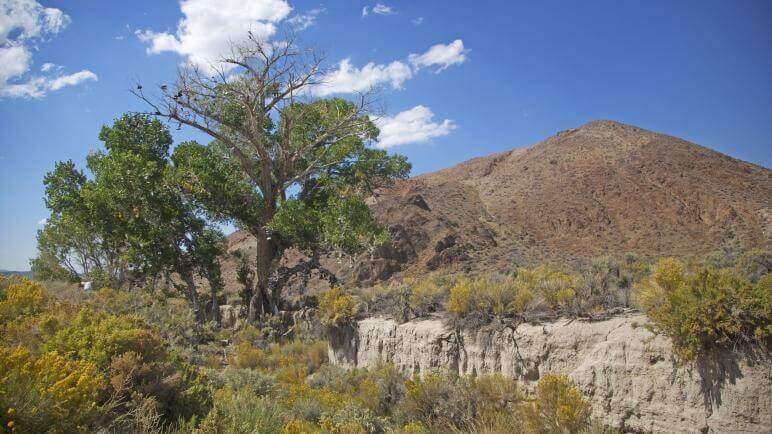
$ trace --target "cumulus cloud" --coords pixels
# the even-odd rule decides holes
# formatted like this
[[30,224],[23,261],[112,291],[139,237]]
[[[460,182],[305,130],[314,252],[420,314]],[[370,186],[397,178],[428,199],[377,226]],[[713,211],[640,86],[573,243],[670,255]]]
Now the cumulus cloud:
[[342,94],[366,91],[370,89],[385,86],[389,86],[394,89],[402,89],[405,82],[413,77],[421,68],[435,66],[439,67],[435,72],[439,72],[454,64],[459,64],[465,62],[467,50],[463,47],[463,41],[459,39],[449,44],[436,44],[423,54],[410,54],[407,61],[396,60],[388,64],[376,64],[371,62],[360,68],[352,65],[349,58],[343,59],[336,68],[325,74],[321,80],[321,84],[315,86],[310,92],[317,96],[326,96],[334,94]]
[[285,0],[255,0],[247,2],[240,0],[180,0],[180,9],[184,17],[179,21],[175,33],[146,30],[135,31],[140,40],[149,44],[148,53],[156,54],[166,52],[173,52],[185,57],[187,61],[204,69],[208,69],[224,55],[228,54],[231,42],[238,42],[244,39],[249,31],[257,38],[270,38],[277,30],[276,24],[286,18],[293,9]]
[[44,7],[34,0],[0,0],[0,97],[42,98],[49,90],[57,90],[67,86],[75,85],[86,80],[97,80],[97,75],[87,69],[67,76],[61,73],[62,68],[51,63],[44,63],[41,67],[42,76],[28,76],[32,63],[32,49],[36,44],[56,35],[71,23],[70,18],[59,9]]
[[452,65],[464,63],[467,59],[466,55],[469,50],[464,48],[463,42],[460,38],[448,44],[436,44],[423,54],[411,54],[408,59],[415,68],[419,68],[437,66],[439,67],[436,72],[442,71]]
[[312,89],[312,93],[317,96],[327,96],[333,94],[340,94],[361,92],[384,85],[389,85],[395,89],[401,89],[404,82],[412,77],[413,73],[408,65],[400,61],[394,61],[386,65],[371,62],[360,68],[351,65],[350,59],[346,58],[339,63],[337,68],[328,73],[321,79],[321,83]]
[[296,15],[288,19],[287,22],[297,30],[301,31],[306,29],[314,25],[317,17],[321,14],[325,12],[325,8],[315,8],[303,14]]
[[384,117],[380,118],[375,121],[380,131],[379,139],[375,147],[385,149],[400,145],[415,143],[425,143],[436,137],[446,136],[456,128],[455,122],[447,119],[439,123],[433,121],[434,114],[429,108],[422,105],[419,105],[411,109],[399,113],[392,117]]

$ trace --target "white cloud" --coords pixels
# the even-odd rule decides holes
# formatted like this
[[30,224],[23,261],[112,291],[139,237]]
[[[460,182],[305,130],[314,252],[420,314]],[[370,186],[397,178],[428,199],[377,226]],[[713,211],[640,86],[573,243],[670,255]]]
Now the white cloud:
[[379,3],[375,3],[377,4],[371,7],[365,5],[362,10],[361,16],[364,17],[368,16],[371,12],[378,15],[390,15],[396,13],[393,7]]
[[148,53],[174,52],[186,58],[188,62],[203,68],[207,69],[224,55],[228,54],[231,42],[238,42],[244,39],[250,30],[255,37],[268,38],[276,32],[276,24],[287,17],[293,8],[284,0],[255,0],[247,2],[240,0],[180,0],[180,8],[184,17],[179,21],[175,33],[146,30],[136,31],[137,36],[144,42],[149,44]]
[[73,86],[85,81],[92,80],[97,81],[98,79],[97,75],[90,71],[86,70],[83,70],[76,73],[60,76],[50,80],[48,85],[49,89],[53,90],[57,90],[64,87],[69,86]]
[[316,8],[311,10],[306,13],[293,16],[286,21],[291,25],[297,30],[301,31],[306,29],[314,25],[317,17],[321,14],[325,12],[325,8]]
[[419,26],[423,23],[424,19],[423,17],[418,17],[414,19],[413,18],[412,22],[415,26]]
[[435,66],[440,66],[435,72],[439,72],[452,65],[464,63],[467,59],[466,55],[469,50],[464,48],[463,42],[460,38],[449,44],[437,44],[433,46],[426,52],[420,55],[412,54],[408,58],[415,68]]
[[36,223],[41,226],[46,225],[48,218],[45,217],[43,218]]
[[[70,18],[59,9],[51,8],[45,8],[36,1],[32,0],[0,0],[0,44],[14,43],[37,38],[50,34],[56,34],[67,26],[70,22]],[[12,39],[8,37],[16,33]]]
[[77,84],[85,80],[96,80],[97,76],[93,72],[85,70],[69,75],[62,75],[60,66],[45,62],[39,70],[48,75],[24,77],[30,70],[32,63],[32,50],[37,48],[36,44],[60,32],[71,22],[70,18],[59,9],[44,7],[34,0],[0,0],[0,97],[42,98],[49,90],[57,90],[63,87]]
[[413,73],[408,65],[400,61],[393,61],[387,65],[370,62],[361,68],[357,68],[351,65],[350,59],[346,58],[339,63],[338,68],[326,74],[322,79],[322,83],[312,88],[312,93],[317,96],[324,96],[335,94],[360,92],[388,84],[395,89],[401,89],[404,82],[412,77]]
[[434,115],[430,109],[421,104],[411,109],[399,113],[392,117],[383,117],[374,121],[380,130],[379,140],[375,146],[382,149],[412,143],[422,143],[427,142],[436,137],[446,136],[456,128],[455,122],[447,119],[439,123],[433,121]]
[[395,10],[390,6],[379,3],[378,3],[372,8],[372,12],[375,14],[382,15],[390,15],[395,13]]

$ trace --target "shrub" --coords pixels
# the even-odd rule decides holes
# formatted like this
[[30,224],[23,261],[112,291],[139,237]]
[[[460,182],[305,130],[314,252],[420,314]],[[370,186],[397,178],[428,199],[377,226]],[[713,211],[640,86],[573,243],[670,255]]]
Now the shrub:
[[449,378],[438,373],[429,373],[422,378],[417,376],[406,382],[406,392],[403,409],[409,418],[424,424],[433,430],[448,430],[455,429],[468,430],[473,420],[473,415],[465,401],[463,391],[459,388],[456,379]]
[[691,271],[676,259],[663,259],[657,263],[652,276],[641,284],[636,293],[638,303],[652,321],[652,330],[671,337],[676,353],[684,360],[689,360],[715,347],[733,347],[739,343],[765,345],[772,334],[770,322],[772,315],[772,279],[768,273],[753,284],[748,279],[728,269],[718,270],[710,266],[697,266]]
[[358,312],[358,305],[355,299],[351,296],[344,293],[338,288],[333,288],[322,293],[319,298],[319,305],[320,321],[327,326],[338,327],[350,324],[354,321]]
[[523,313],[533,298],[532,285],[528,285],[523,274],[516,277],[493,275],[482,275],[472,279],[464,279],[459,281],[451,288],[447,306],[448,311],[461,318],[476,316],[488,321],[494,317],[512,317]]
[[524,421],[529,432],[546,433],[555,433],[560,432],[577,433],[588,425],[590,413],[589,405],[567,376],[549,374],[542,377],[539,381],[532,401],[523,403],[521,407]]
[[281,432],[284,426],[289,422],[275,401],[270,399],[257,397],[246,390],[232,391],[225,388],[216,392],[213,408],[202,421],[197,432],[203,434],[237,433],[270,434]]
[[518,269],[518,277],[522,279],[523,283],[526,287],[530,288],[545,301],[549,309],[554,312],[567,313],[572,307],[578,293],[578,280],[575,275],[568,274],[547,266],[541,266],[533,270],[523,269]]
[[16,283],[12,283],[6,287],[1,296],[0,301],[0,324],[4,324],[19,317],[35,315],[43,311],[50,302],[50,298],[41,284],[27,279],[19,279]]
[[102,378],[96,371],[95,366],[87,361],[70,361],[53,351],[36,357],[23,347],[18,347],[14,350],[0,349],[0,419],[4,426],[23,432],[85,432],[97,416],[97,402],[100,391],[104,385]]
[[134,316],[114,316],[92,311],[88,309],[82,309],[68,326],[58,331],[45,347],[49,350],[55,350],[78,359],[91,361],[101,370],[106,371],[113,357],[130,351],[135,353],[144,361],[150,361],[157,360],[165,354],[165,346],[160,337],[149,330],[147,325],[139,318]]
[[409,307],[415,317],[423,317],[430,313],[440,311],[448,295],[447,284],[450,282],[433,277],[429,277],[411,283],[409,286]]

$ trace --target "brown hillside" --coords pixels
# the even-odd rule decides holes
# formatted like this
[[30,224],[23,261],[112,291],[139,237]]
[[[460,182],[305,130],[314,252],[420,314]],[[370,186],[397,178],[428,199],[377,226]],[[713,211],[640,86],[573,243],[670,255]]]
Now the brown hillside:
[[[738,244],[769,249],[772,224],[772,170],[738,160],[684,140],[611,121],[594,121],[576,129],[563,131],[532,146],[470,160],[451,168],[411,178],[379,192],[370,201],[373,212],[392,234],[393,243],[348,265],[328,263],[351,283],[370,284],[397,274],[416,274],[434,271],[506,270],[517,264],[546,260],[560,261],[633,252],[647,256],[699,254]],[[252,243],[242,234],[231,235],[231,249],[246,248]]]

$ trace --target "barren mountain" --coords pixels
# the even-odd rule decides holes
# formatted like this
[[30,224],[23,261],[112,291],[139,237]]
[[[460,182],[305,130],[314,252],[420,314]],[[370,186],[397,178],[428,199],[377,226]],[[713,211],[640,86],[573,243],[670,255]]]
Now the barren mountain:
[[[471,160],[448,169],[411,178],[377,192],[370,200],[371,209],[392,234],[392,244],[362,257],[349,266],[327,262],[351,283],[370,284],[397,274],[408,275],[435,271],[505,270],[519,264],[541,261],[560,261],[632,252],[645,256],[701,254],[734,245],[769,249],[772,226],[772,172],[678,138],[611,121],[593,121],[577,129],[565,130],[534,145]],[[253,243],[243,233],[231,235],[231,249],[245,249]]]

